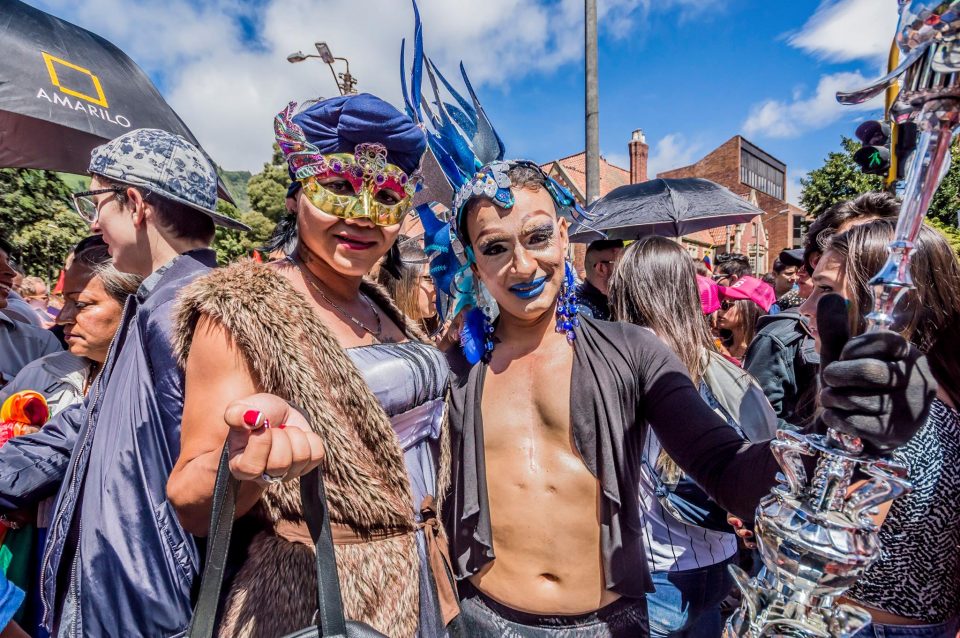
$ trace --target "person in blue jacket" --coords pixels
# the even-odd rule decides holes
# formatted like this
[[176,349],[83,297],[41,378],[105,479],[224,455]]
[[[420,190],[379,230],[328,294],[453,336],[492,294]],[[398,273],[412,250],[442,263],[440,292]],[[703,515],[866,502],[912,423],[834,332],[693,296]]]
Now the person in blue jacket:
[[181,634],[190,622],[190,588],[200,565],[195,541],[182,528],[166,498],[165,485],[180,448],[180,423],[183,404],[183,376],[172,351],[171,328],[173,302],[180,288],[216,265],[215,253],[209,247],[217,224],[243,230],[246,226],[216,212],[217,178],[214,166],[199,149],[181,137],[155,129],[137,129],[92,150],[90,191],[73,194],[77,212],[104,238],[118,270],[146,277],[136,294],[129,297],[102,371],[82,404],[60,413],[36,434],[12,440],[0,449],[0,514],[25,508],[59,492],[41,568],[44,625],[58,636],[163,636]]

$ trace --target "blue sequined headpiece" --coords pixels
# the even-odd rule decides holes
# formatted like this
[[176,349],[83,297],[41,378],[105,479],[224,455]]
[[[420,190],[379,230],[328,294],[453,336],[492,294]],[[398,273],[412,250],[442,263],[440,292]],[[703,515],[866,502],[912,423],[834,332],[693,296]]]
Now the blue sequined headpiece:
[[[440,290],[449,293],[455,300],[452,315],[467,309],[460,343],[469,362],[474,363],[489,356],[492,350],[492,322],[498,311],[495,303],[471,270],[474,254],[462,232],[463,214],[470,200],[484,196],[504,208],[512,208],[515,202],[509,171],[521,165],[539,172],[557,207],[557,213],[571,220],[579,221],[588,217],[569,192],[535,163],[527,160],[504,161],[504,145],[480,103],[462,63],[460,71],[470,99],[464,98],[446,79],[432,61],[424,56],[421,18],[414,0],[415,31],[412,67],[408,84],[404,59],[406,42],[402,44],[400,57],[402,89],[407,115],[426,132],[428,145],[454,192],[451,220],[441,228],[426,204],[418,207],[422,220],[429,219],[431,242],[426,251],[431,255],[431,272]],[[452,245],[454,232],[464,246],[464,262],[457,260]],[[427,100],[421,92],[425,69],[434,100]],[[441,83],[451,97],[445,101],[440,92]]]
[[482,166],[469,181],[464,184],[456,191],[453,202],[452,229],[463,242],[467,244],[467,238],[462,234],[463,215],[469,202],[478,196],[490,199],[502,208],[511,209],[515,202],[509,171],[518,167],[524,167],[539,173],[556,206],[558,214],[572,221],[581,219],[585,214],[570,192],[542,170],[538,164],[528,160],[497,160]]

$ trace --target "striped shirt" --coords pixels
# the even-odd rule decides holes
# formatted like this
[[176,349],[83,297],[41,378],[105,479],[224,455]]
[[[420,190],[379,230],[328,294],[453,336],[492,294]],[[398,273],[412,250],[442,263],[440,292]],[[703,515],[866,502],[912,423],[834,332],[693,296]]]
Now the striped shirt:
[[[639,490],[641,519],[644,529],[644,537],[648,567],[651,572],[677,572],[701,568],[721,562],[734,555],[737,549],[736,536],[732,533],[724,533],[682,523],[665,510],[655,493],[656,482],[652,474],[655,463],[661,450],[661,445],[652,429],[647,432],[643,455],[650,463],[642,463]],[[707,403],[716,410],[719,407],[706,385],[701,383],[701,393]]]

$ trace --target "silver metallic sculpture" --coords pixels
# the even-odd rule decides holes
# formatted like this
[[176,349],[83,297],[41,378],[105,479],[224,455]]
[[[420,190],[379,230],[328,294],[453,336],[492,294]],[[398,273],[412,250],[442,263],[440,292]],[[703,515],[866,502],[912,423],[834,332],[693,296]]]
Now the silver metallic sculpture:
[[[855,583],[879,554],[877,528],[870,517],[871,510],[909,490],[905,468],[890,461],[863,456],[860,440],[832,431],[821,437],[781,431],[771,446],[783,470],[781,484],[760,502],[756,519],[756,533],[764,568],[753,580],[736,567],[732,568],[744,601],[725,627],[724,638],[742,637],[847,638],[871,621],[868,612],[836,601],[839,596]],[[863,90],[838,94],[840,103],[859,104],[878,95],[899,81],[901,88],[889,111],[897,123],[915,122],[921,134],[908,166],[900,216],[887,263],[872,281],[876,307],[867,318],[872,329],[891,327],[897,301],[912,285],[909,269],[910,255],[931,200],[949,164],[949,148],[960,117],[960,0],[900,0],[900,22],[896,39],[904,59],[895,70]],[[801,458],[805,455],[817,456],[816,471],[809,481]],[[853,472],[858,468],[871,478],[850,492]]]

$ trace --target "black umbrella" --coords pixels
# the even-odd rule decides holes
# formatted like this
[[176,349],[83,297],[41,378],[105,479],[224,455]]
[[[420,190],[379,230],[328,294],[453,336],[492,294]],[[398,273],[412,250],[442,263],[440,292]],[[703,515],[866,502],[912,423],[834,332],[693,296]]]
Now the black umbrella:
[[725,188],[709,180],[698,178],[676,179],[655,179],[640,183],[618,187],[594,203],[589,209],[592,221],[575,225],[571,232],[571,240],[584,243],[604,238],[615,239],[634,239],[649,235],[676,237],[725,225],[745,223],[764,212]]
[[[114,45],[97,35],[16,0],[0,0],[0,167],[36,168],[86,174],[92,148],[133,129],[156,128],[180,135],[199,147],[197,140],[179,117],[164,100],[147,76],[130,58]],[[234,203],[222,180],[219,185],[219,196]]]

